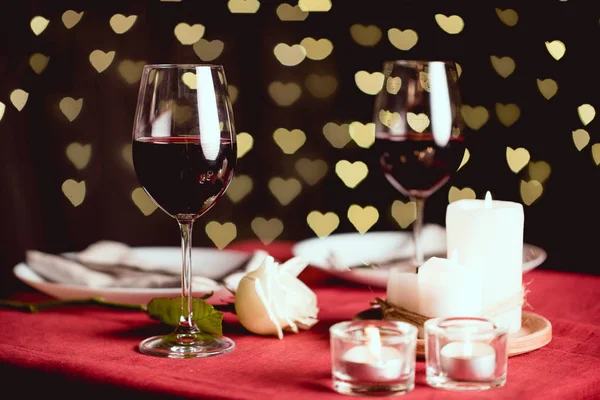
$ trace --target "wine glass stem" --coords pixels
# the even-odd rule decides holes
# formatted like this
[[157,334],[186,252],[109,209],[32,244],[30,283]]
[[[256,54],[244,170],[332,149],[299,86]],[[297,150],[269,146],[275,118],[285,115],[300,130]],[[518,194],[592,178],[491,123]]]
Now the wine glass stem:
[[422,244],[420,240],[421,236],[421,231],[423,223],[423,218],[425,199],[423,198],[412,198],[416,205],[416,217],[413,223],[413,237],[415,253],[414,256],[414,262],[417,268],[421,266],[424,262],[424,254]]
[[182,252],[182,283],[181,310],[179,326],[179,330],[190,330],[197,329],[193,318],[192,297],[192,267],[191,252],[192,240],[193,220],[186,220],[184,221],[178,220],[181,234]]

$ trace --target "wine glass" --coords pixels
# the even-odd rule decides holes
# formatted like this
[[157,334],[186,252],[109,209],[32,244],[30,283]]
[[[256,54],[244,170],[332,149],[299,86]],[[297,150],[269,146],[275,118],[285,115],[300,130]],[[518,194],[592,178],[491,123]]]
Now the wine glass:
[[193,319],[192,265],[191,254],[193,222],[214,206],[226,190],[232,179],[237,158],[233,116],[223,67],[219,65],[175,64],[159,64],[144,66],[138,97],[133,130],[132,156],[138,180],[146,192],[163,211],[176,220],[180,228],[182,248],[182,273],[181,312],[178,326],[171,334],[149,337],[140,343],[139,349],[142,353],[160,357],[179,358],[206,357],[226,353],[234,348],[234,342],[230,338],[213,336],[201,331]]
[[450,61],[438,61],[397,60],[383,62],[384,86],[376,97],[373,118],[376,130],[375,150],[383,173],[392,186],[416,204],[416,218],[413,223],[414,256],[413,261],[416,268],[424,263],[424,254],[420,239],[425,201],[433,193],[445,184],[460,165],[465,150],[462,121],[459,114],[460,108],[460,97],[456,64]]

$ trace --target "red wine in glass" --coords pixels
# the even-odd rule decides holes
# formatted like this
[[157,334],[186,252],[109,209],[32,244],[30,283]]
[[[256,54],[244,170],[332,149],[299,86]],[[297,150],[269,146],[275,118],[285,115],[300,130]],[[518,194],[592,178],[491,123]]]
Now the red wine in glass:
[[394,188],[415,203],[416,213],[412,227],[415,252],[414,263],[417,268],[423,264],[425,260],[419,238],[423,220],[425,200],[447,182],[459,167],[465,152],[464,133],[459,112],[461,105],[456,64],[451,61],[421,60],[394,60],[383,62],[384,85],[377,95],[374,108],[373,121],[375,125],[376,137],[374,148],[375,155],[386,178]]
[[144,66],[137,103],[132,138],[132,153],[134,166],[138,180],[146,192],[161,210],[176,220],[179,228],[182,247],[181,304],[178,326],[170,333],[146,338],[138,346],[141,353],[157,357],[178,358],[209,357],[227,353],[235,347],[233,340],[222,335],[210,334],[200,329],[195,318],[192,274],[192,234],[194,222],[218,202],[232,180],[237,157],[235,126],[224,68],[220,65],[198,64],[153,64]]
[[445,146],[441,147],[437,145],[432,135],[425,135],[421,134],[412,138],[406,136],[400,137],[386,133],[377,133],[375,145],[380,156],[379,163],[383,173],[392,186],[406,196],[411,197],[427,198],[447,182],[460,165],[464,154],[465,147],[463,137],[451,138]]
[[139,182],[163,211],[172,216],[187,215],[194,219],[203,214],[215,204],[224,193],[232,178],[236,161],[235,152],[235,145],[229,138],[221,138],[217,156],[211,160],[207,159],[202,148],[200,136],[173,136],[169,137],[141,137],[133,140],[132,149],[135,169]]

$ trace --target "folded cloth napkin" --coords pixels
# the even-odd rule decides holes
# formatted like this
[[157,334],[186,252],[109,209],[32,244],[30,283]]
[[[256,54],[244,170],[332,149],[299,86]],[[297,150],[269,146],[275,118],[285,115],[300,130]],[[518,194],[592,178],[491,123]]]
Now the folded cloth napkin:
[[[126,288],[165,288],[178,287],[182,284],[179,269],[161,268],[135,257],[130,247],[123,243],[111,241],[100,241],[89,246],[81,252],[67,255],[56,255],[33,250],[26,251],[26,263],[35,272],[43,278],[55,283],[78,285],[95,288],[121,287]],[[194,274],[192,278],[193,287],[211,288],[216,289],[221,285],[218,281]],[[244,270],[251,256],[238,267],[234,271]]]

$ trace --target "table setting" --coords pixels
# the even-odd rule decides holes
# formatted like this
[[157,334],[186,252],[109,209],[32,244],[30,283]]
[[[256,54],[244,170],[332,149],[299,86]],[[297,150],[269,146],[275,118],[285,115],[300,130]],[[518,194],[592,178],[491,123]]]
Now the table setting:
[[[143,308],[151,317],[172,327],[171,333],[150,336],[140,342],[137,351],[146,356],[187,359],[224,356],[235,349],[235,341],[223,334],[220,311],[205,300],[216,295],[229,304],[240,325],[254,335],[279,337],[313,328],[319,321],[319,297],[298,277],[319,254],[314,248],[320,245],[329,253],[323,258],[329,269],[342,274],[362,269],[388,273],[379,280],[386,285],[386,299],[374,298],[374,308],[348,321],[338,321],[330,327],[332,387],[337,393],[362,396],[401,395],[414,391],[416,357],[425,358],[427,385],[444,390],[475,391],[495,389],[506,385],[508,356],[536,350],[552,341],[552,325],[547,319],[533,312],[521,313],[530,289],[523,285],[525,255],[523,239],[524,223],[523,206],[516,202],[493,200],[489,191],[484,200],[458,200],[447,206],[445,226],[421,226],[425,199],[450,178],[450,171],[458,167],[462,159],[462,136],[455,65],[449,62],[402,60],[384,63],[385,79],[400,79],[407,88],[385,92],[376,99],[375,114],[383,172],[393,186],[416,202],[416,215],[412,237],[402,240],[396,235],[379,240],[377,232],[352,244],[352,238],[339,237],[340,248],[323,241],[315,245],[310,240],[296,244],[292,249],[294,256],[280,263],[265,251],[221,257],[220,276],[193,273],[192,255],[202,257],[207,265],[220,268],[219,261],[192,251],[191,239],[194,222],[211,208],[224,193],[231,180],[236,163],[234,127],[223,66],[158,64],[144,66],[134,126],[133,162],[141,184],[160,209],[175,219],[181,231],[181,271],[177,270],[160,249],[148,248],[146,254],[120,242],[100,241],[75,254],[53,255],[29,249],[23,263],[14,268],[17,276],[43,291],[50,290],[40,283],[95,289],[91,297],[111,301],[101,291],[125,287],[142,290],[180,287],[181,293],[156,292]],[[177,118],[177,111],[196,103],[197,118]],[[411,124],[411,103],[431,115],[431,124],[425,112]],[[62,292],[62,298],[81,298],[83,291]],[[353,254],[345,248],[367,249],[362,256]],[[125,300],[140,302],[142,291]],[[386,240],[388,253],[375,247]],[[194,85],[185,79],[186,75],[194,77]],[[450,145],[458,146],[459,152],[448,150]],[[393,113],[384,108],[394,104]],[[369,311],[380,311],[379,318]]]
[[[247,61],[231,64],[218,59],[231,42],[205,39],[205,26],[181,22],[171,29],[179,44],[193,50],[202,63],[176,54],[119,64],[118,72],[137,94],[117,99],[131,109],[125,118],[132,128],[119,155],[129,167],[135,189],[125,189],[145,223],[124,223],[111,234],[109,213],[117,219],[132,211],[93,209],[101,223],[89,232],[72,230],[77,246],[36,246],[36,240],[26,240],[18,262],[10,266],[11,279],[27,288],[0,299],[0,362],[4,386],[29,398],[64,392],[64,397],[107,396],[152,399],[328,399],[390,397],[424,399],[600,399],[600,276],[547,268],[554,250],[538,242],[530,230],[551,229],[543,210],[560,220],[561,214],[541,202],[552,186],[545,181],[562,173],[543,164],[535,164],[529,151],[507,134],[491,136],[477,132],[489,119],[487,108],[472,104],[473,85],[463,84],[460,51],[409,52],[420,38],[415,31],[390,28],[386,35],[395,52],[367,59],[372,72],[358,71],[349,80],[373,101],[353,107],[368,118],[322,126],[328,149],[312,144],[312,132],[292,128],[298,115],[285,112],[301,95],[280,81],[270,84],[266,92],[288,124],[273,131],[270,143],[241,130],[249,119],[271,119],[234,105],[241,87],[249,105],[263,100],[252,82],[242,86],[229,83]],[[327,59],[335,48],[329,40],[305,37],[299,45],[278,44],[267,50],[286,69]],[[299,0],[297,5],[276,5],[277,22],[298,23],[330,12],[333,0]],[[476,166],[500,142],[509,169],[520,185],[517,191],[495,184],[506,177]],[[98,189],[89,180],[66,180],[61,187],[66,200],[76,209]],[[339,75],[331,92],[326,77],[311,75],[304,86],[316,100],[346,92]],[[349,37],[362,48],[371,49],[381,40],[382,32],[376,25],[351,25]],[[94,150],[78,143],[64,152],[81,173],[100,147],[94,142]],[[259,12],[265,0],[228,0],[228,12],[242,18]],[[467,26],[460,16],[437,14],[433,20],[446,35],[457,35]],[[518,106],[495,103],[498,122],[507,129],[522,116]],[[146,22],[119,14],[110,19],[111,30],[118,36]],[[97,75],[109,67],[116,54],[95,50],[88,58]],[[322,105],[314,109],[300,105],[305,120],[330,119],[339,111]],[[504,80],[513,73],[514,63],[491,55],[492,68]],[[57,110],[73,123],[83,104],[62,100]],[[252,190],[272,194],[271,202],[249,201],[237,215],[235,209]],[[52,223],[38,232],[58,242],[68,229]],[[35,16],[29,27],[39,37],[54,17]],[[587,103],[577,110],[584,127],[594,119],[595,109]],[[518,16],[495,9],[498,21],[508,27],[517,26]],[[546,42],[546,50],[556,61],[564,55],[563,42]],[[62,28],[75,28],[83,14],[62,13]],[[31,69],[40,76],[50,60],[39,56],[30,58]],[[296,161],[292,169],[271,156],[273,148]],[[29,97],[14,92],[10,100],[20,113]],[[237,52],[245,57],[262,46],[237,46]],[[578,151],[588,145],[581,138],[573,130],[573,139]],[[241,174],[245,165],[269,173]],[[546,101],[552,97],[538,78],[538,87]],[[366,179],[372,179],[364,192],[353,190]],[[56,210],[55,220],[67,219],[68,211]],[[146,238],[170,237],[159,246]],[[293,155],[305,144],[306,159]],[[344,50],[340,44],[328,62]],[[0,101],[0,124],[6,112]],[[268,65],[259,74],[271,75]],[[251,149],[256,158],[244,158]],[[243,236],[253,231],[257,239]]]

